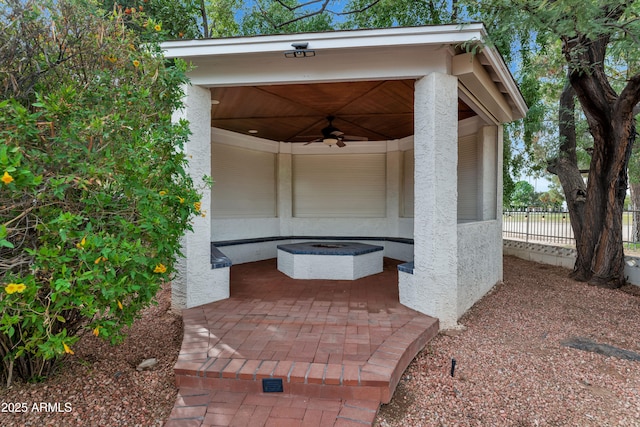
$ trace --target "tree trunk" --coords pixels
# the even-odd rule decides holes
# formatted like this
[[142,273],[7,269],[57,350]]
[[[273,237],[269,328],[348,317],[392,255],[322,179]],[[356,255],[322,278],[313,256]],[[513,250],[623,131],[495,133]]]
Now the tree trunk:
[[632,229],[630,238],[633,243],[637,243],[640,242],[640,183],[630,183],[630,195],[632,215]]
[[619,287],[625,283],[624,270],[624,256],[622,240],[622,215],[627,186],[627,167],[631,149],[631,145],[625,136],[613,130],[602,135],[594,135],[594,151],[587,186],[587,193],[581,241],[576,247],[578,253],[573,275],[576,279],[606,287]]
[[594,144],[586,191],[583,219],[576,244],[577,257],[572,276],[578,280],[587,281],[592,284],[607,287],[619,287],[625,283],[622,235],[622,220],[623,206],[627,188],[627,169],[633,143],[636,135],[633,109],[640,99],[640,74],[630,78],[622,91],[618,95],[609,83],[604,68],[608,36],[591,39],[585,35],[563,40],[563,51],[569,64],[569,80],[581,104],[587,120]]
[[201,15],[203,22],[203,38],[207,38],[211,37],[208,26],[208,18],[205,4],[204,0],[200,0],[200,9]]
[[582,240],[582,231],[584,220],[584,210],[586,198],[586,185],[578,166],[576,153],[577,143],[575,124],[575,92],[568,80],[559,99],[559,134],[561,142],[559,156],[548,165],[547,170],[558,176],[565,195],[570,218],[570,223],[578,246]]

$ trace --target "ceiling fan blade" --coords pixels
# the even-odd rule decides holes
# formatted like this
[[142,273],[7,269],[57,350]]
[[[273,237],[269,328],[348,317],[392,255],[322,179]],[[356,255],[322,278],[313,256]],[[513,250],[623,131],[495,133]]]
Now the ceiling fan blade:
[[342,137],[344,140],[357,141],[367,141],[369,140],[368,137],[358,136],[349,135],[345,135]]
[[324,140],[321,138],[318,138],[311,140],[303,144],[304,146],[308,145],[312,143],[318,142],[322,142]]

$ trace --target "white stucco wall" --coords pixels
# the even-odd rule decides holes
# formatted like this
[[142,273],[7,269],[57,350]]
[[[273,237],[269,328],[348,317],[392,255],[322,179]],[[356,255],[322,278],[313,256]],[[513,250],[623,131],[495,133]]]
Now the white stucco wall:
[[502,170],[502,143],[501,136],[502,130],[500,126],[487,126],[475,117],[475,124],[469,122],[467,128],[476,132],[478,161],[477,180],[477,206],[478,210],[477,217],[478,221],[459,223],[457,232],[458,238],[458,290],[457,313],[458,317],[462,316],[471,306],[481,298],[497,283],[503,279],[502,246],[502,218],[501,213],[502,197],[498,195],[497,188],[502,188],[502,174],[497,172]]
[[499,220],[465,223],[459,224],[457,233],[458,243],[457,296],[457,317],[462,316],[470,307],[487,293],[494,285],[502,280],[503,275],[501,223]]
[[[215,271],[211,269],[210,254],[211,221],[208,217],[197,216],[192,219],[193,231],[187,232],[182,240],[183,244],[182,253],[186,256],[178,260],[177,274],[172,281],[172,305],[175,309],[200,305],[203,301],[210,302],[215,301],[229,297],[228,276],[228,268]],[[192,134],[190,140],[185,149],[188,159],[188,171],[196,185],[202,185],[203,177],[211,175],[210,163],[211,155],[211,134],[210,119],[211,99],[209,90],[196,86],[187,85],[183,87],[186,96],[184,108],[174,114],[174,121],[184,118],[189,121]],[[203,191],[201,201],[203,211],[205,215],[210,212],[211,200],[211,191]]]

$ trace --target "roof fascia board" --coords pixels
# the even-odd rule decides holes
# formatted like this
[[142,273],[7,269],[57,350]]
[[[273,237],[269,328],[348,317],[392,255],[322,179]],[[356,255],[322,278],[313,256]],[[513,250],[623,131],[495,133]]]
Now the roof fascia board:
[[452,74],[458,77],[461,83],[477,98],[502,122],[509,122],[513,120],[511,108],[490,77],[476,58],[472,53],[465,53],[453,57],[452,62]]
[[528,112],[528,107],[520,91],[520,90],[511,73],[508,69],[502,57],[495,48],[488,47],[484,47],[483,52],[492,65],[494,70],[510,95],[517,109],[518,110],[513,111],[513,119],[515,120],[524,118]]
[[298,42],[309,42],[308,48],[313,50],[394,46],[454,44],[476,40],[481,41],[484,37],[484,28],[482,24],[474,24],[397,28],[309,33],[247,37],[177,41],[172,41],[161,43],[166,57],[171,58],[179,57],[184,59],[201,56],[224,55],[238,55],[258,53],[281,52],[292,49],[291,44]]

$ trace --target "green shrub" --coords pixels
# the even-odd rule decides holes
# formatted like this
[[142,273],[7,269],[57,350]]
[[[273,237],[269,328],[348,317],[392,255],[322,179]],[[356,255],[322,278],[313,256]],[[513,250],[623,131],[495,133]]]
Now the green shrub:
[[192,215],[199,214],[199,195],[186,170],[186,160],[182,148],[189,135],[187,122],[171,123],[171,113],[180,107],[186,67],[182,62],[167,63],[153,42],[140,43],[140,38],[124,26],[125,20],[137,20],[139,28],[145,28],[144,41],[155,39],[161,31],[161,24],[147,21],[142,13],[101,12],[92,2],[76,0],[43,2],[13,0],[0,7],[3,32],[0,36],[0,89],[3,95],[0,104],[0,349],[5,379],[9,383],[13,374],[30,381],[48,376],[63,355],[72,353],[83,330],[116,343],[123,339],[123,327],[131,324],[142,308],[148,306],[163,282],[171,278],[180,243]]

